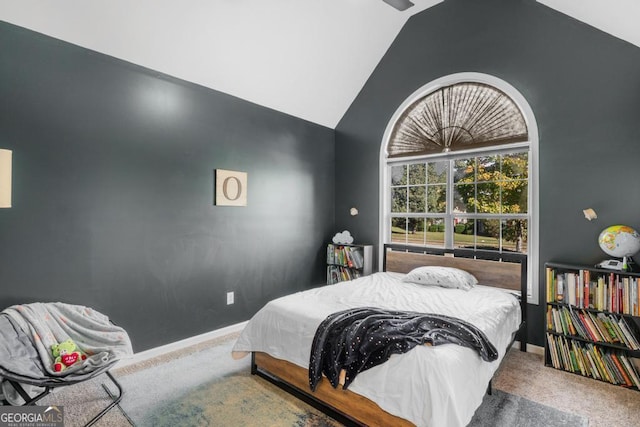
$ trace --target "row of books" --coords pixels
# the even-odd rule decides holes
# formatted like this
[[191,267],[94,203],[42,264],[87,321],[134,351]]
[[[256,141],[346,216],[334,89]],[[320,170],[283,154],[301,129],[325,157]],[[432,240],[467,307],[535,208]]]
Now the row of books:
[[587,376],[621,386],[640,388],[640,377],[632,359],[621,352],[612,350],[606,350],[590,343],[584,343],[561,336],[547,334],[547,338],[552,365],[555,368]]
[[589,308],[616,313],[640,316],[640,278],[628,276],[614,272],[607,273],[595,272],[588,270],[580,270],[565,272],[558,272],[555,268],[546,267],[547,302],[563,302],[581,308]]
[[351,268],[360,269],[364,268],[364,261],[363,248],[356,246],[348,246],[329,244],[327,247],[327,264],[332,264],[344,266]]
[[360,271],[342,266],[336,265],[328,265],[327,268],[327,284],[333,284],[354,279],[361,277]]
[[547,312],[547,328],[560,334],[578,336],[586,340],[619,345],[634,350],[640,350],[640,344],[637,337],[635,328],[622,317],[611,314],[601,313],[595,313],[584,310],[563,306],[558,308],[554,307],[548,307]]

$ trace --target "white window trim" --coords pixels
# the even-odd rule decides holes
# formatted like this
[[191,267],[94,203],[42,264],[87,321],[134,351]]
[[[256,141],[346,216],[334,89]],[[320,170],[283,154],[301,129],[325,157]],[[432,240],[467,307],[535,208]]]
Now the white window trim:
[[[527,125],[529,140],[529,208],[531,217],[529,225],[527,278],[530,291],[527,301],[531,304],[539,304],[539,219],[539,158],[538,151],[539,143],[537,122],[530,106],[522,94],[510,84],[497,77],[481,73],[471,72],[463,72],[442,77],[424,85],[413,93],[398,107],[388,124],[384,133],[381,144],[379,169],[380,173],[379,190],[380,203],[379,210],[379,265],[382,269],[384,243],[390,243],[389,217],[390,207],[390,197],[388,193],[390,186],[390,164],[393,160],[387,158],[386,148],[393,132],[394,127],[404,111],[413,103],[419,99],[441,88],[463,82],[474,82],[488,84],[501,90],[514,101],[522,113]],[[467,150],[466,153],[481,152],[486,152],[486,148],[482,150]],[[410,160],[412,157],[404,157],[402,161]]]

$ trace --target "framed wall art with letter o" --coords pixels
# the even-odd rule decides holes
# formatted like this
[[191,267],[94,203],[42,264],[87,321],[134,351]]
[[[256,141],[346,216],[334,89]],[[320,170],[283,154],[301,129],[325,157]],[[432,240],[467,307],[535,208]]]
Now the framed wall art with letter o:
[[222,206],[247,206],[247,173],[245,172],[234,171],[219,169],[215,169],[215,205]]

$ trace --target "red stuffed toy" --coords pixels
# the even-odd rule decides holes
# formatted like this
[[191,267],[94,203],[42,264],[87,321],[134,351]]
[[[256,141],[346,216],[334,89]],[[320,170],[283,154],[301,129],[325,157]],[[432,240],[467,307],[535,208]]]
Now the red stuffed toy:
[[70,339],[61,343],[52,345],[51,349],[52,353],[55,358],[54,365],[54,372],[60,372],[80,361],[80,362],[86,359],[86,355],[76,349],[76,344]]

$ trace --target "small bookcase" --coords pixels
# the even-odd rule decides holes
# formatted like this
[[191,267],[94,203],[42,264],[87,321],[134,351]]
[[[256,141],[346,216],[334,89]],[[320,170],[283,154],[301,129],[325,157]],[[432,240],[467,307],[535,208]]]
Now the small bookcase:
[[545,267],[546,279],[546,320],[545,365],[635,390],[640,390],[640,273],[635,273],[553,262],[546,262]]
[[335,244],[331,243],[327,245],[327,284],[333,284],[361,277],[372,273],[373,257],[373,245]]

